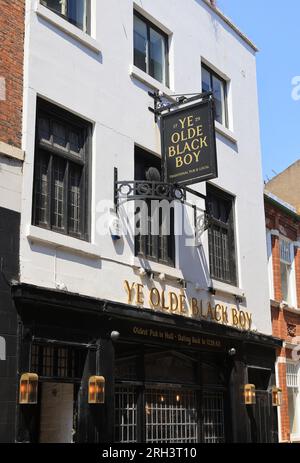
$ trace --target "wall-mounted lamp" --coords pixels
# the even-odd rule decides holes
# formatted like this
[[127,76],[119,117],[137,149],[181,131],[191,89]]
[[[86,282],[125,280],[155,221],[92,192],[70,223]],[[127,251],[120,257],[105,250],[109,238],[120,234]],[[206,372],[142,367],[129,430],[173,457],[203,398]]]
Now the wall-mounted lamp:
[[187,288],[187,282],[183,279],[179,279],[178,282],[184,290],[185,289]]
[[281,406],[282,402],[282,390],[279,388],[275,386],[273,386],[272,389],[272,404],[274,407],[278,407]]
[[158,278],[159,278],[160,281],[164,282],[166,280],[166,276],[165,273],[160,273]]
[[146,270],[146,273],[148,278],[153,280],[155,275],[154,276],[154,272],[151,270]]
[[88,395],[88,403],[91,404],[104,404],[105,400],[105,378],[102,376],[92,376],[89,378]]
[[19,396],[19,404],[25,405],[36,404],[37,404],[38,400],[38,375],[34,373],[23,373],[20,379]]
[[234,357],[236,354],[237,353],[236,348],[231,348],[228,350],[228,354],[230,357]]
[[251,384],[245,384],[244,387],[244,401],[245,405],[252,405],[256,404],[256,390],[255,385]]
[[117,241],[121,239],[122,233],[121,224],[120,220],[118,216],[114,214],[114,215],[111,216],[109,226],[110,231],[111,235],[113,241]]
[[238,304],[241,304],[243,302],[244,298],[243,296],[239,295],[235,295],[235,299]]
[[213,296],[216,295],[216,291],[213,287],[209,287],[208,290]]
[[147,274],[146,270],[142,267],[140,267],[138,271],[139,275],[142,277],[146,276]]

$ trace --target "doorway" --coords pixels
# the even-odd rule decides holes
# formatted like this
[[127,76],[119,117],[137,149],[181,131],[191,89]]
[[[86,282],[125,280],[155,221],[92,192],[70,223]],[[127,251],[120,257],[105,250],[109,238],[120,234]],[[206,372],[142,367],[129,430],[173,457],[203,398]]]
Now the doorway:
[[74,384],[45,382],[41,387],[41,397],[39,443],[73,443],[74,400]]

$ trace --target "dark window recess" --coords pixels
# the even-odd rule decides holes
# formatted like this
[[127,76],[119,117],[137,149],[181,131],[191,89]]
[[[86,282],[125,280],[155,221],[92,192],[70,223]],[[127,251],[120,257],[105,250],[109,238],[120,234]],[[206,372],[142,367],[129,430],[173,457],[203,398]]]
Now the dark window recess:
[[52,378],[64,380],[74,380],[81,381],[87,354],[87,350],[78,348],[54,346],[43,344],[33,344],[31,351],[31,371],[38,374],[40,377],[47,378]]
[[41,0],[41,4],[45,6],[77,27],[90,35],[91,13],[91,4],[90,0]]
[[255,385],[257,390],[266,390],[270,387],[271,379],[271,369],[248,367],[248,382]]
[[215,117],[216,121],[228,128],[228,119],[227,96],[227,82],[206,66],[202,63],[202,92],[213,92],[214,97],[215,109]]
[[[141,207],[137,207],[135,212],[140,215],[144,224],[147,223],[146,229],[147,233],[140,233],[136,234],[135,245],[136,255],[146,259],[158,262],[165,265],[174,266],[175,258],[174,218],[174,209],[170,207],[170,214],[162,214],[161,208],[156,217],[154,210],[157,204],[153,201],[147,199],[146,203],[147,207],[147,216],[145,220],[142,214]],[[151,167],[156,167],[161,173],[161,160],[155,156],[145,151],[140,148],[136,147],[135,152],[135,180],[146,180],[146,172]],[[137,220],[137,228],[140,228],[141,224],[140,220]],[[157,216],[159,224],[154,223]],[[160,230],[157,234],[155,230]]]
[[33,224],[82,239],[88,239],[88,169],[90,138],[91,129],[90,125],[53,106],[39,103],[37,116],[34,191]]
[[134,11],[134,65],[151,76],[152,77],[165,85],[168,85],[168,36],[147,20],[138,13]]
[[226,194],[209,184],[207,184],[207,210],[210,214],[210,223],[208,231],[209,255],[211,277],[229,284],[237,285],[236,264],[235,238],[234,229],[234,198]]

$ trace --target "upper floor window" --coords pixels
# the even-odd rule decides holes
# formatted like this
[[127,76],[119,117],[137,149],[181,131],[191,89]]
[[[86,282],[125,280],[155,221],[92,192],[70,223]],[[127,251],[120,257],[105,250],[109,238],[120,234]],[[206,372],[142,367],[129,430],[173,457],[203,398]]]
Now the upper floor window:
[[71,23],[85,32],[89,34],[90,32],[91,13],[90,10],[91,9],[90,0],[41,0],[41,4],[47,7]]
[[280,239],[280,261],[281,281],[281,285],[282,299],[289,304],[292,305],[293,286],[292,275],[292,265],[294,257],[293,255],[293,250],[290,242],[284,239]]
[[34,181],[33,210],[33,224],[81,239],[88,239],[88,167],[90,146],[91,126],[84,121],[59,108],[39,100],[37,114],[36,141]]
[[[166,265],[174,266],[175,258],[174,216],[174,210],[172,206],[167,210],[162,210],[158,201],[147,199],[141,204],[136,203],[136,227],[135,250],[137,256]],[[154,167],[161,172],[161,159],[136,146],[135,151],[135,180],[147,181],[147,173],[149,169]]]
[[207,183],[207,203],[206,207],[211,215],[210,224],[208,231],[209,255],[211,278],[233,285],[237,285],[236,262],[235,237],[234,228],[234,198],[213,186]]
[[163,84],[168,86],[168,36],[147,20],[138,13],[134,11],[134,65],[149,75]]
[[219,76],[213,71],[206,66],[207,65],[202,64],[202,92],[213,92],[215,103],[215,117],[216,121],[228,128],[228,121],[227,98],[227,85],[226,81]]

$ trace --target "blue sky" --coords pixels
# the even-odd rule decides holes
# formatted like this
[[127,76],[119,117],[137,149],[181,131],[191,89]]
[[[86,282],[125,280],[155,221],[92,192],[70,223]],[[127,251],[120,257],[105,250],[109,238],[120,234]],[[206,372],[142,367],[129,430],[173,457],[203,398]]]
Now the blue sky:
[[260,102],[260,113],[263,169],[264,179],[271,178],[275,175],[273,171],[278,173],[300,158],[300,101],[292,100],[292,78],[300,75],[300,0],[294,0],[284,1],[280,0],[217,0],[218,6],[257,45],[260,51],[257,56],[259,98]]

